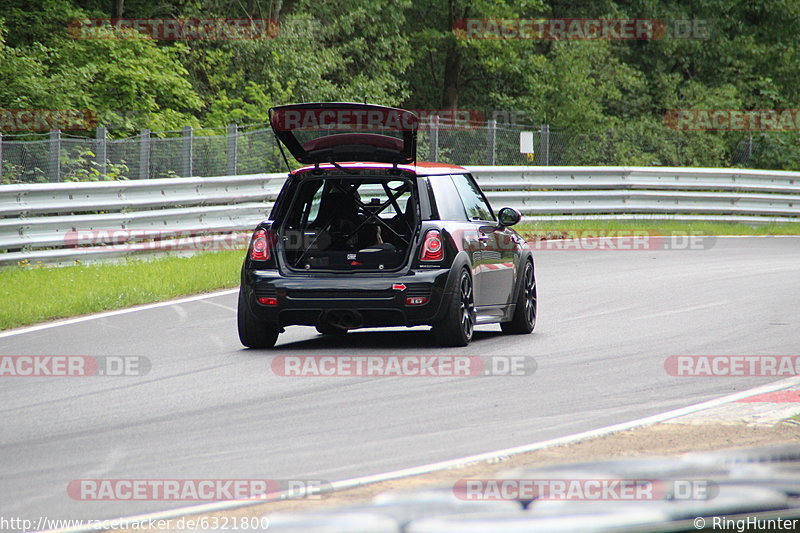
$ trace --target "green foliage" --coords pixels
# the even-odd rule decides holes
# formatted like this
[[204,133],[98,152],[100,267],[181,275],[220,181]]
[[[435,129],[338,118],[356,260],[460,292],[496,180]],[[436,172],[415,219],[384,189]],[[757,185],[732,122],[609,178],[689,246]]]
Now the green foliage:
[[[552,161],[622,164],[727,166],[740,159],[747,132],[676,131],[663,121],[666,112],[676,109],[800,109],[800,86],[797,81],[800,52],[800,4],[795,0],[734,1],[724,0],[691,0],[669,3],[640,0],[579,3],[556,0],[431,0],[426,2],[361,0],[274,0],[231,3],[226,0],[167,0],[157,5],[147,0],[125,0],[123,16],[131,18],[271,18],[280,21],[280,34],[270,39],[159,41],[125,32],[98,30],[99,39],[76,39],[66,30],[71,20],[112,17],[113,2],[101,0],[6,0],[0,8],[0,109],[86,109],[94,111],[113,137],[129,136],[141,129],[176,130],[186,126],[266,123],[269,106],[304,101],[365,101],[424,110],[450,106],[483,112],[488,119],[495,110],[507,113],[528,124],[549,124],[567,140],[554,147]],[[668,31],[663,38],[647,41],[550,41],[507,39],[466,39],[452,28],[462,18],[586,18],[659,19]],[[800,159],[797,133],[754,132],[752,145],[748,144],[746,165],[796,170]],[[13,166],[6,163],[2,180],[36,181],[36,176],[15,176]],[[679,21],[689,21],[697,31],[686,39],[676,33]],[[280,160],[274,148],[264,143],[265,159]],[[513,151],[513,142],[502,140],[497,150]],[[465,144],[479,146],[464,132]],[[92,177],[90,168],[80,179]]]
[[[47,44],[35,41],[32,45],[14,48],[0,43],[0,108],[65,109],[89,110],[96,114],[100,123],[110,125],[120,133],[129,133],[138,128],[163,129],[177,129],[186,125],[198,125],[199,121],[194,113],[201,107],[201,101],[187,79],[187,71],[180,61],[187,49],[181,44],[162,46],[150,39],[117,39],[112,32],[98,28],[99,39],[74,39],[66,35],[66,24],[60,33],[47,39]],[[0,24],[0,36],[7,33]]]
[[3,160],[3,172],[0,178],[0,185],[16,184],[44,183],[48,182],[45,171],[37,167],[31,169],[27,169],[20,165],[8,162]]
[[75,158],[70,157],[66,150],[62,150],[60,159],[62,171],[64,171],[63,180],[67,182],[106,181],[123,180],[127,179],[126,174],[130,171],[124,160],[120,163],[114,163],[107,161],[105,167],[97,162],[95,153],[88,149],[81,149]]

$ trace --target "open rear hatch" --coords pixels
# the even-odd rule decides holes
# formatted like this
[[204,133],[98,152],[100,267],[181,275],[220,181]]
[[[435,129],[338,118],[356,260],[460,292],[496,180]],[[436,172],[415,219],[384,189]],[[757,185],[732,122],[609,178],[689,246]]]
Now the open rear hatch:
[[361,161],[397,164],[408,164],[416,161],[416,148],[419,119],[414,113],[402,109],[375,105],[352,103],[308,103],[274,107],[269,110],[270,124],[280,143],[302,164],[311,164]]

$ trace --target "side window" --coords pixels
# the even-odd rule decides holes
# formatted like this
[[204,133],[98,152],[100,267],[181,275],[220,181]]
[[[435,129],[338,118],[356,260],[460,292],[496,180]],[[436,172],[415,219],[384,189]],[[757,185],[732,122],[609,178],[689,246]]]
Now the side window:
[[488,203],[484,198],[480,190],[474,182],[465,175],[453,175],[452,179],[457,189],[466,210],[467,215],[470,220],[491,221],[496,221]]
[[464,221],[467,220],[466,214],[458,192],[449,176],[445,175],[441,176],[430,176],[428,179],[434,194],[433,194],[440,220]]

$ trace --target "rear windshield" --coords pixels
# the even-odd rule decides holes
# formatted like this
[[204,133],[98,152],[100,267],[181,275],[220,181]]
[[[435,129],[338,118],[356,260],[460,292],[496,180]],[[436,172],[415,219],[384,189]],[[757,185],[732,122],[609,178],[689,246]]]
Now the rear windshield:
[[285,256],[290,267],[296,269],[391,269],[399,267],[405,257],[417,225],[417,208],[412,180],[399,177],[307,177],[297,185],[293,199],[282,219],[281,233]]

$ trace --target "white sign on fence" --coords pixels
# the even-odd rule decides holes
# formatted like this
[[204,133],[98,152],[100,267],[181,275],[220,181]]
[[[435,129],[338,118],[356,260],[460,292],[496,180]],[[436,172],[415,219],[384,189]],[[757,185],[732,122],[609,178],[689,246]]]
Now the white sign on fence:
[[520,132],[520,153],[525,154],[534,154],[534,132],[528,131]]

